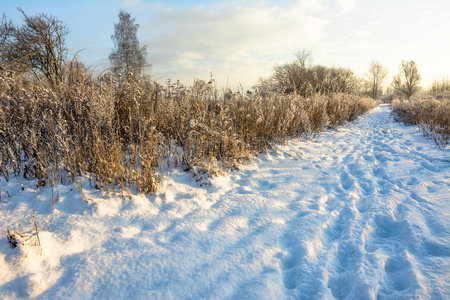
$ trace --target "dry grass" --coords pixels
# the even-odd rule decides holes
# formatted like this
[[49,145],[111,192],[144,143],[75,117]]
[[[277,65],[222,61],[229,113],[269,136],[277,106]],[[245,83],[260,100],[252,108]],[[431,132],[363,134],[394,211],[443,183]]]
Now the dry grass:
[[410,100],[395,100],[392,104],[392,108],[400,120],[409,125],[419,125],[423,132],[424,136],[432,138],[440,148],[445,148],[450,139],[450,95],[448,94],[443,96],[423,98],[413,98]]
[[26,226],[24,228],[20,223],[11,231],[7,226],[6,230],[6,234],[2,233],[7,239],[11,246],[11,247],[15,248],[18,246],[23,246],[27,245],[36,246],[40,247],[41,245],[39,234],[39,229],[37,225],[36,218],[36,212],[33,207],[33,214],[28,218]]
[[8,178],[10,172],[36,181],[37,186],[53,185],[71,182],[78,188],[77,175],[90,175],[92,184],[104,192],[127,192],[132,188],[144,193],[155,192],[163,175],[168,167],[182,165],[196,176],[214,175],[237,167],[257,154],[292,137],[314,137],[326,128],[338,126],[377,106],[373,100],[345,94],[317,95],[306,98],[296,95],[275,94],[264,96],[257,94],[245,96],[239,93],[227,94],[227,97],[219,97],[215,88],[199,80],[190,89],[180,85],[169,85],[164,89],[147,80],[121,84],[109,75],[94,79],[85,74],[79,74],[67,84],[61,84],[56,90],[48,90],[27,77],[9,73],[0,73],[0,174]]

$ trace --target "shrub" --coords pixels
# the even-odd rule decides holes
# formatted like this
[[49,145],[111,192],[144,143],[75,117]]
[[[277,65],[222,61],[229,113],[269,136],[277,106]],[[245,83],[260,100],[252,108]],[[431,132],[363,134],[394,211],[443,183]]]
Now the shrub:
[[445,148],[449,141],[450,137],[450,97],[443,97],[413,98],[410,100],[396,100],[392,103],[392,107],[399,120],[409,125],[419,125],[423,132],[424,136],[432,138],[440,148]]

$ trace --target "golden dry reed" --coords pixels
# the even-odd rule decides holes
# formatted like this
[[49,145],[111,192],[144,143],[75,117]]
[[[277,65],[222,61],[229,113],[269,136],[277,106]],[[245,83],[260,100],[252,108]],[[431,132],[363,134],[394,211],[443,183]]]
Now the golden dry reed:
[[263,96],[259,94],[226,93],[221,96],[214,87],[202,81],[196,81],[193,86],[188,88],[178,84],[169,84],[164,88],[148,80],[143,79],[127,83],[119,82],[110,74],[93,79],[89,74],[77,74],[54,90],[47,89],[26,76],[3,71],[0,76],[0,174],[7,178],[12,174],[34,180],[38,186],[54,185],[60,182],[72,182],[77,189],[81,187],[76,177],[87,174],[92,184],[105,193],[122,193],[134,190],[139,193],[155,192],[163,175],[169,167],[183,166],[197,177],[213,175],[235,168],[255,155],[292,137],[314,137],[324,129],[337,126],[354,119],[377,105],[372,99],[347,94],[317,95],[305,98],[294,94],[272,94]]
[[409,100],[396,100],[392,102],[392,107],[397,117],[407,125],[419,125],[424,135],[425,136],[433,139],[440,148],[445,148],[450,139],[450,94],[447,93],[436,97],[420,98],[412,98]]

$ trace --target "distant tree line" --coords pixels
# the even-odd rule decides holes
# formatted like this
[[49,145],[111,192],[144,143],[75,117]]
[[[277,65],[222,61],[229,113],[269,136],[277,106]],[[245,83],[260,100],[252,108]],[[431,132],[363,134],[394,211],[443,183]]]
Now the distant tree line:
[[[361,79],[351,69],[342,67],[330,67],[322,65],[314,65],[311,52],[303,50],[295,54],[297,60],[280,65],[275,65],[271,76],[267,78],[260,78],[254,88],[262,93],[295,93],[305,96],[309,96],[313,94],[320,94],[345,93],[362,95],[371,97],[376,100],[381,93],[383,84],[389,72],[388,68],[376,61],[371,62],[368,70]],[[403,95],[408,99],[420,90],[420,85],[421,77],[418,71],[417,63],[412,61],[402,61],[398,74],[394,76],[390,86],[398,97]],[[450,90],[450,82],[447,78],[442,80],[434,82],[431,90],[432,94],[442,90]]]

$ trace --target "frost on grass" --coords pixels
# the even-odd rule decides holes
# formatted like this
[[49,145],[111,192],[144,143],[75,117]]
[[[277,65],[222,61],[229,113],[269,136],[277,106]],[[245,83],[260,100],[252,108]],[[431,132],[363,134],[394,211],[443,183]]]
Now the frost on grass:
[[92,185],[106,194],[120,192],[122,196],[129,194],[133,189],[143,193],[155,193],[160,187],[160,181],[169,168],[181,165],[201,182],[208,182],[207,178],[237,168],[255,155],[293,137],[312,137],[328,127],[335,127],[353,119],[377,105],[373,100],[353,95],[337,94],[325,96],[317,95],[306,98],[296,95],[272,94],[263,96],[259,94],[245,95],[238,93],[222,97],[209,85],[202,81],[196,81],[192,87],[169,85],[164,89],[145,79],[121,83],[109,74],[94,79],[90,75],[81,73],[76,80],[60,84],[57,89],[50,90],[22,75],[1,70],[0,75],[0,161],[0,174],[8,179],[12,170],[14,175],[35,181],[36,187],[55,186],[61,183],[70,183],[82,193],[78,179],[79,175],[88,175]]
[[413,98],[409,100],[397,100],[392,103],[393,110],[399,120],[408,125],[419,125],[422,131],[424,136],[433,139],[439,147],[444,148],[446,147],[450,140],[450,94],[446,93],[435,97],[429,97],[424,99],[418,98]]

